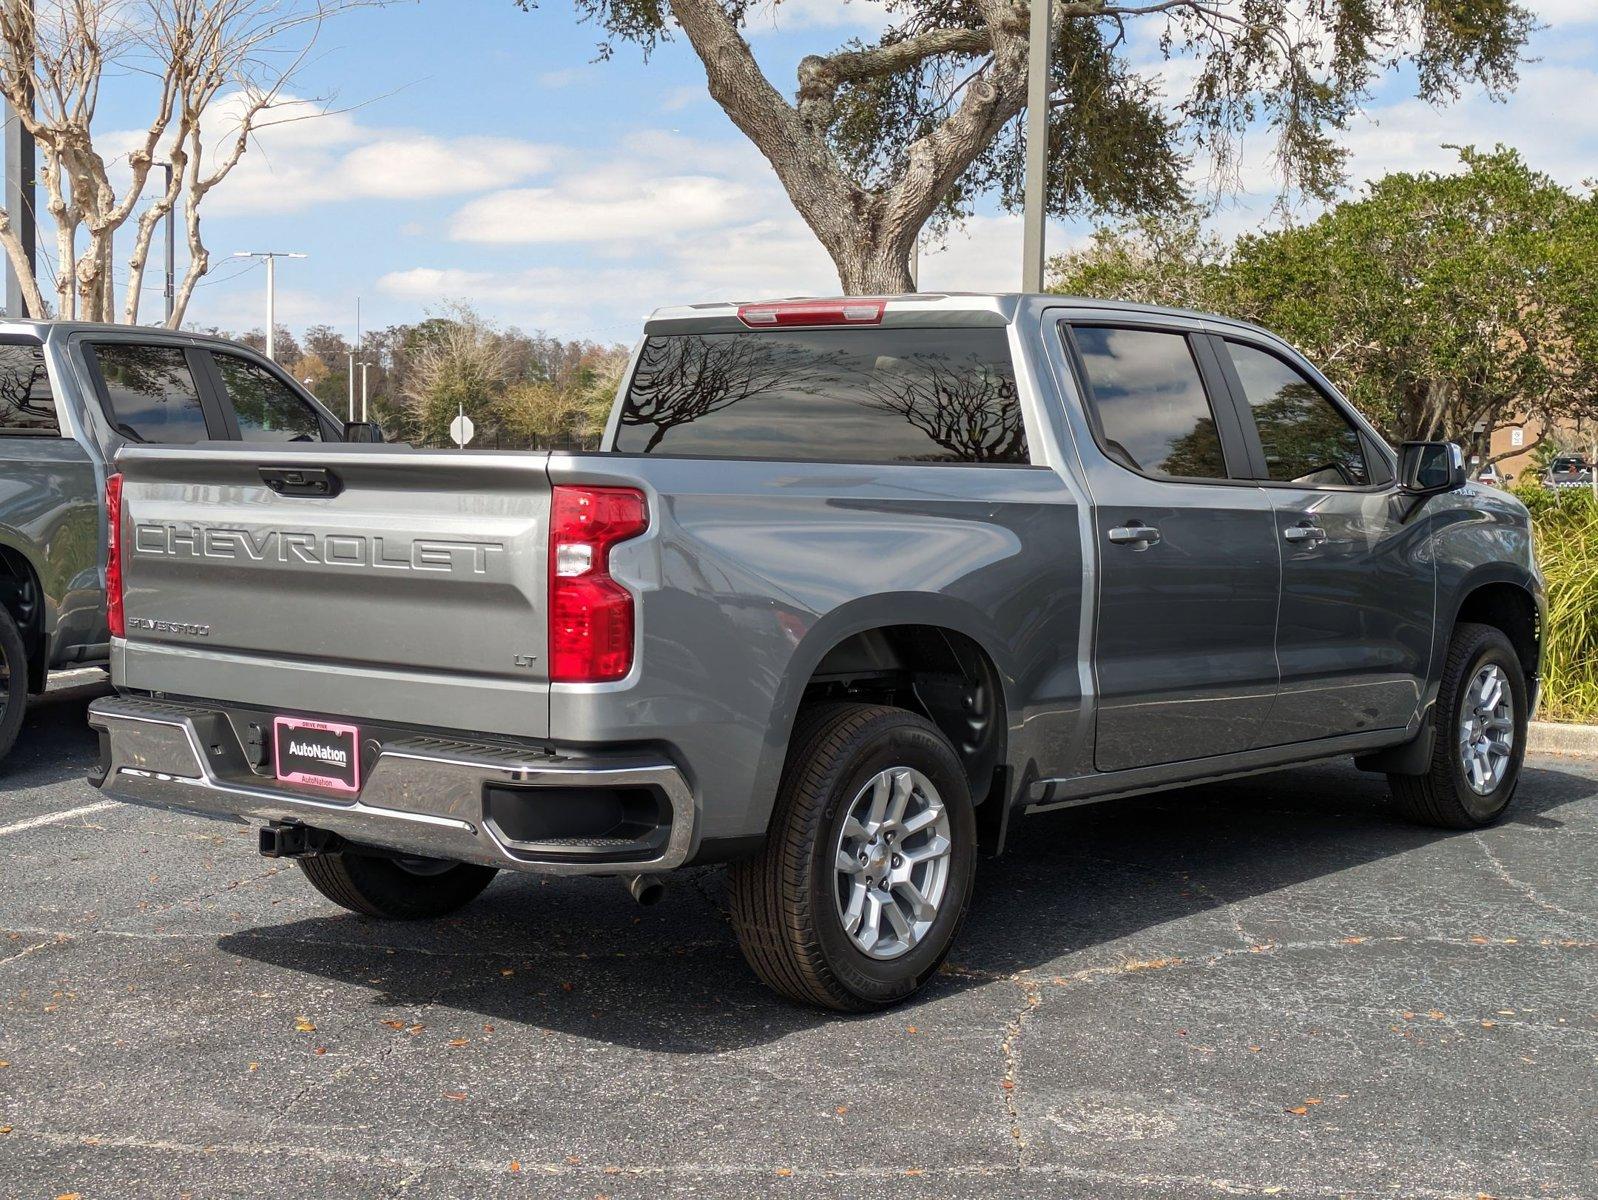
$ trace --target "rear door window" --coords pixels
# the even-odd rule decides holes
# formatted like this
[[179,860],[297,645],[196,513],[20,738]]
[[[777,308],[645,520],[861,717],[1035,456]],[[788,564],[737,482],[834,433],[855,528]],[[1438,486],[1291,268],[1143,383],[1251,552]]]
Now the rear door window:
[[211,438],[199,389],[182,346],[109,342],[91,347],[104,384],[106,406],[121,435],[148,443],[190,444]]
[[234,411],[241,440],[248,442],[319,442],[325,440],[322,425],[312,407],[285,383],[261,365],[234,355],[214,353],[212,357],[217,367],[226,399]]
[[1313,382],[1281,358],[1262,349],[1229,340],[1225,344],[1257,427],[1270,481],[1297,483],[1309,487],[1369,485],[1371,474],[1359,432],[1345,414]]
[[1167,478],[1222,479],[1229,474],[1214,411],[1187,336],[1180,332],[1091,325],[1072,328],[1088,384],[1088,400],[1106,454],[1126,468],[1148,475]]
[[61,432],[54,395],[50,383],[41,344],[34,342],[0,342],[0,436],[40,436],[59,437]]
[[788,460],[1024,464],[1030,461],[1005,329],[828,329],[660,335],[647,338],[623,402],[614,448],[620,452]]

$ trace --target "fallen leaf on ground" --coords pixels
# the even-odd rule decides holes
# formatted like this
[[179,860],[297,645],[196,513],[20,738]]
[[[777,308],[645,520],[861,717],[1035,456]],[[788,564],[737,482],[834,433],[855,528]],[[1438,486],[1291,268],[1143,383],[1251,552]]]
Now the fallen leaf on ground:
[[444,1092],[442,1096],[446,1099],[457,1102],[466,1100],[469,1095],[465,1092]]
[[403,1031],[406,1027],[403,1021],[391,1019],[381,1021],[381,1024],[396,1031]]
[[835,1110],[837,1115],[842,1116],[848,1112],[848,1106],[837,1106]]
[[1307,1115],[1308,1109],[1306,1106],[1289,1107],[1285,1111],[1295,1115]]
[[304,1033],[316,1032],[316,1027],[313,1022],[303,1015],[296,1017],[295,1026],[296,1031]]
[[455,1038],[450,1040],[447,1044],[451,1047],[458,1048],[469,1045],[469,1039],[465,1038]]
[[512,1172],[520,1172],[522,1169],[521,1162],[513,1160],[509,1163],[508,1170]]
[[0,1135],[5,1135],[10,1133],[13,1131],[13,1127],[9,1125],[0,1126]]
[[793,1172],[791,1169],[785,1167],[776,1169],[775,1174],[780,1177],[787,1177],[792,1176]]

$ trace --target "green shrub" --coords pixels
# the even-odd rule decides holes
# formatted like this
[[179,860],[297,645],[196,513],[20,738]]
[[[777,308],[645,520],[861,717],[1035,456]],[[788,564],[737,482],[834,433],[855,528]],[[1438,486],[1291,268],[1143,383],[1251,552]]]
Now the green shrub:
[[1598,723],[1598,555],[1598,505],[1589,489],[1553,489],[1526,487],[1515,492],[1532,513],[1537,557],[1547,582],[1549,608],[1543,648],[1541,717],[1552,720]]

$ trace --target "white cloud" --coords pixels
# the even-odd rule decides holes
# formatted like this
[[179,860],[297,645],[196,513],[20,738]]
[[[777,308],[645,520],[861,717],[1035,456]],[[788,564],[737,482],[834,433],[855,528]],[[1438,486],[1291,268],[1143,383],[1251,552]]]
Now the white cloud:
[[885,29],[890,23],[890,15],[884,5],[875,0],[761,0],[749,10],[745,30],[747,36],[756,37],[766,33],[790,32],[803,29],[856,29],[870,33]]
[[[507,137],[474,136],[450,138],[419,132],[365,126],[348,113],[321,115],[307,102],[295,101],[256,134],[239,164],[208,200],[208,212],[218,216],[302,211],[313,206],[347,202],[460,195],[519,182],[548,169],[555,157],[551,147]],[[237,100],[226,97],[207,123],[215,132],[207,140],[219,147],[237,128]]]
[[473,201],[460,210],[451,224],[451,237],[461,241],[503,244],[632,241],[722,224],[736,215],[747,193],[740,185],[711,176],[651,176],[615,174],[609,177],[570,176],[560,186],[504,190]]

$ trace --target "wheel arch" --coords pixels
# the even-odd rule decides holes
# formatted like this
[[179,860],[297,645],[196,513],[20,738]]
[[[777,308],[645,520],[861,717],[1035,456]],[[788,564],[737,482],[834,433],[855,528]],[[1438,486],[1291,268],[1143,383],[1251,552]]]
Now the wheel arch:
[[[1002,641],[975,610],[947,597],[916,594],[880,597],[835,611],[813,625],[796,649],[778,693],[758,793],[772,804],[801,706],[826,699],[860,699],[907,708],[928,718],[950,739],[966,768],[985,849],[996,853],[1001,845],[1012,785],[1007,761],[1013,673],[1008,672]],[[768,830],[771,814],[768,806],[763,823]]]
[[1517,571],[1487,569],[1471,576],[1456,590],[1452,616],[1442,630],[1449,635],[1462,622],[1485,624],[1498,629],[1510,640],[1522,665],[1529,691],[1535,695],[1540,672],[1544,606],[1542,590],[1535,578]]
[[0,539],[0,607],[6,610],[18,626],[27,655],[28,691],[35,693],[43,692],[48,668],[46,599],[39,571],[27,555],[7,539]]

